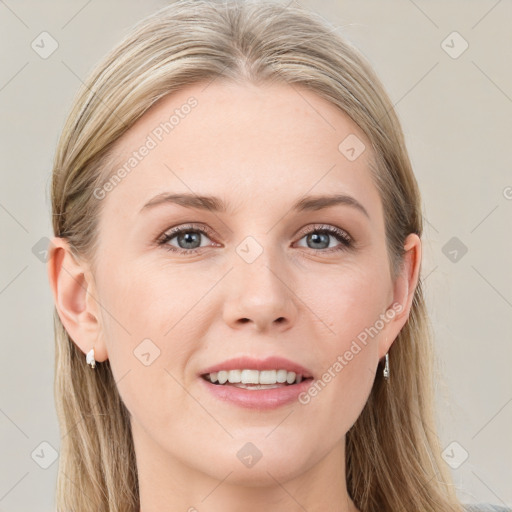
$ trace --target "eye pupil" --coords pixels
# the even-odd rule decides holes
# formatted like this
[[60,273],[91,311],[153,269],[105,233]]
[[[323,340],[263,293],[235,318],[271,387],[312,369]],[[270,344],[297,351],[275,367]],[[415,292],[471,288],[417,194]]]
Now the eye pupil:
[[[324,243],[326,244],[326,247],[322,247],[325,248],[329,246],[329,235],[325,233],[313,233],[309,235],[308,236],[308,240],[313,242],[313,244]],[[315,248],[319,248],[316,246],[312,247]]]
[[[183,233],[179,234],[177,238],[178,243],[182,249],[183,248],[192,249],[200,246],[200,233],[188,231]],[[186,245],[184,247],[180,244],[183,240]],[[194,245],[194,242],[198,242],[198,245]],[[189,244],[193,245],[192,247]]]

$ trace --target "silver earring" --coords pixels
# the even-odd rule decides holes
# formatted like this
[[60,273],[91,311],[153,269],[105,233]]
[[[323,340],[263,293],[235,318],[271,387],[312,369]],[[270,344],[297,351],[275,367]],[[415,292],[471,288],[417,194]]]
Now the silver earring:
[[96,362],[94,356],[94,347],[87,353],[86,358],[86,362],[94,369],[96,365]]
[[383,375],[386,380],[389,380],[390,371],[389,370],[389,357],[388,353],[386,353],[385,358],[385,366],[383,371]]

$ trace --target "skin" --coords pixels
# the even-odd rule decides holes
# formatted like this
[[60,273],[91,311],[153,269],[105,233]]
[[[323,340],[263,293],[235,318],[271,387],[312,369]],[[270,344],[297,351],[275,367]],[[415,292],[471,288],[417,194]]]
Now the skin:
[[[122,398],[130,412],[137,460],[142,511],[180,510],[217,512],[274,510],[289,511],[357,511],[346,490],[344,435],[358,418],[369,396],[378,364],[407,320],[421,265],[421,240],[414,234],[407,236],[404,271],[393,282],[386,249],[382,203],[368,168],[371,144],[355,123],[336,107],[302,87],[283,85],[234,85],[217,80],[207,86],[199,83],[165,97],[141,117],[117,143],[121,164],[142,145],[150,132],[193,95],[199,103],[102,201],[96,269],[72,257],[65,240],[54,238],[48,272],[57,309],[66,330],[85,355],[94,345],[97,362],[109,360]],[[238,355],[281,355],[304,365],[318,379],[367,327],[395,304],[403,307],[306,406],[297,402],[267,411],[254,411],[221,402],[206,391],[196,374],[203,368]],[[218,196],[231,206],[227,213],[198,210],[168,203],[140,213],[143,204],[163,191]],[[210,229],[213,236],[197,234],[202,248],[194,255],[172,253],[155,241],[172,227],[189,223]],[[309,212],[291,212],[291,205],[305,195],[336,193],[351,194],[368,210],[369,218],[352,206],[340,205]],[[356,241],[356,248],[345,249],[333,234],[327,239],[331,252],[307,238],[306,228],[316,223],[343,229]],[[356,134],[367,148],[355,161],[349,161],[337,148],[348,134]],[[148,367],[133,355],[136,348],[147,337],[161,352]],[[235,453],[250,441],[264,454],[252,468],[241,463]],[[263,251],[249,264],[235,250],[250,235]],[[176,236],[168,245],[190,251]]]

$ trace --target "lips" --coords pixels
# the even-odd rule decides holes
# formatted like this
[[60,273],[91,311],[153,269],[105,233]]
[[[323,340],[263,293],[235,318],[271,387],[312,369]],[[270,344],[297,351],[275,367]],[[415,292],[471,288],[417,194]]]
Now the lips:
[[277,370],[282,369],[302,375],[306,379],[314,376],[310,370],[299,364],[286,358],[275,356],[268,357],[264,359],[259,359],[243,356],[239,356],[200,370],[198,376],[203,376],[210,373],[226,370],[226,371],[240,369],[249,369],[261,371],[266,370]]
[[217,400],[219,404],[223,403],[230,407],[233,406],[256,411],[269,411],[277,408],[296,403],[302,394],[307,393],[308,389],[314,382],[312,377],[292,385],[281,385],[278,387],[271,387],[264,389],[257,387],[257,389],[245,389],[234,386],[220,385],[213,384],[202,378],[198,379],[200,387],[210,396]]

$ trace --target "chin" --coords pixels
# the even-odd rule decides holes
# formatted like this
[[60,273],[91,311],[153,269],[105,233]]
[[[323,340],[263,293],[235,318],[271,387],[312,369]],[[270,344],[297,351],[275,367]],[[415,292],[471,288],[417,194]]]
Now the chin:
[[221,449],[220,453],[206,455],[201,460],[201,465],[205,460],[216,461],[213,473],[211,465],[202,469],[213,478],[223,480],[228,475],[226,483],[251,487],[276,486],[276,481],[283,482],[292,479],[307,471],[315,462],[312,455],[308,455],[305,443],[298,442],[296,446],[285,444],[277,437],[271,442],[269,438],[265,439],[271,429],[265,429],[260,442],[258,436],[245,437],[243,441],[237,440],[229,443]]
[[280,460],[275,460],[275,458],[270,456],[264,461],[264,456],[251,467],[247,467],[238,461],[234,464],[228,464],[221,466],[224,471],[217,469],[215,475],[212,475],[215,479],[222,480],[229,474],[226,480],[227,484],[245,487],[271,487],[295,478],[306,471],[308,468],[299,465],[292,460],[284,458]]

